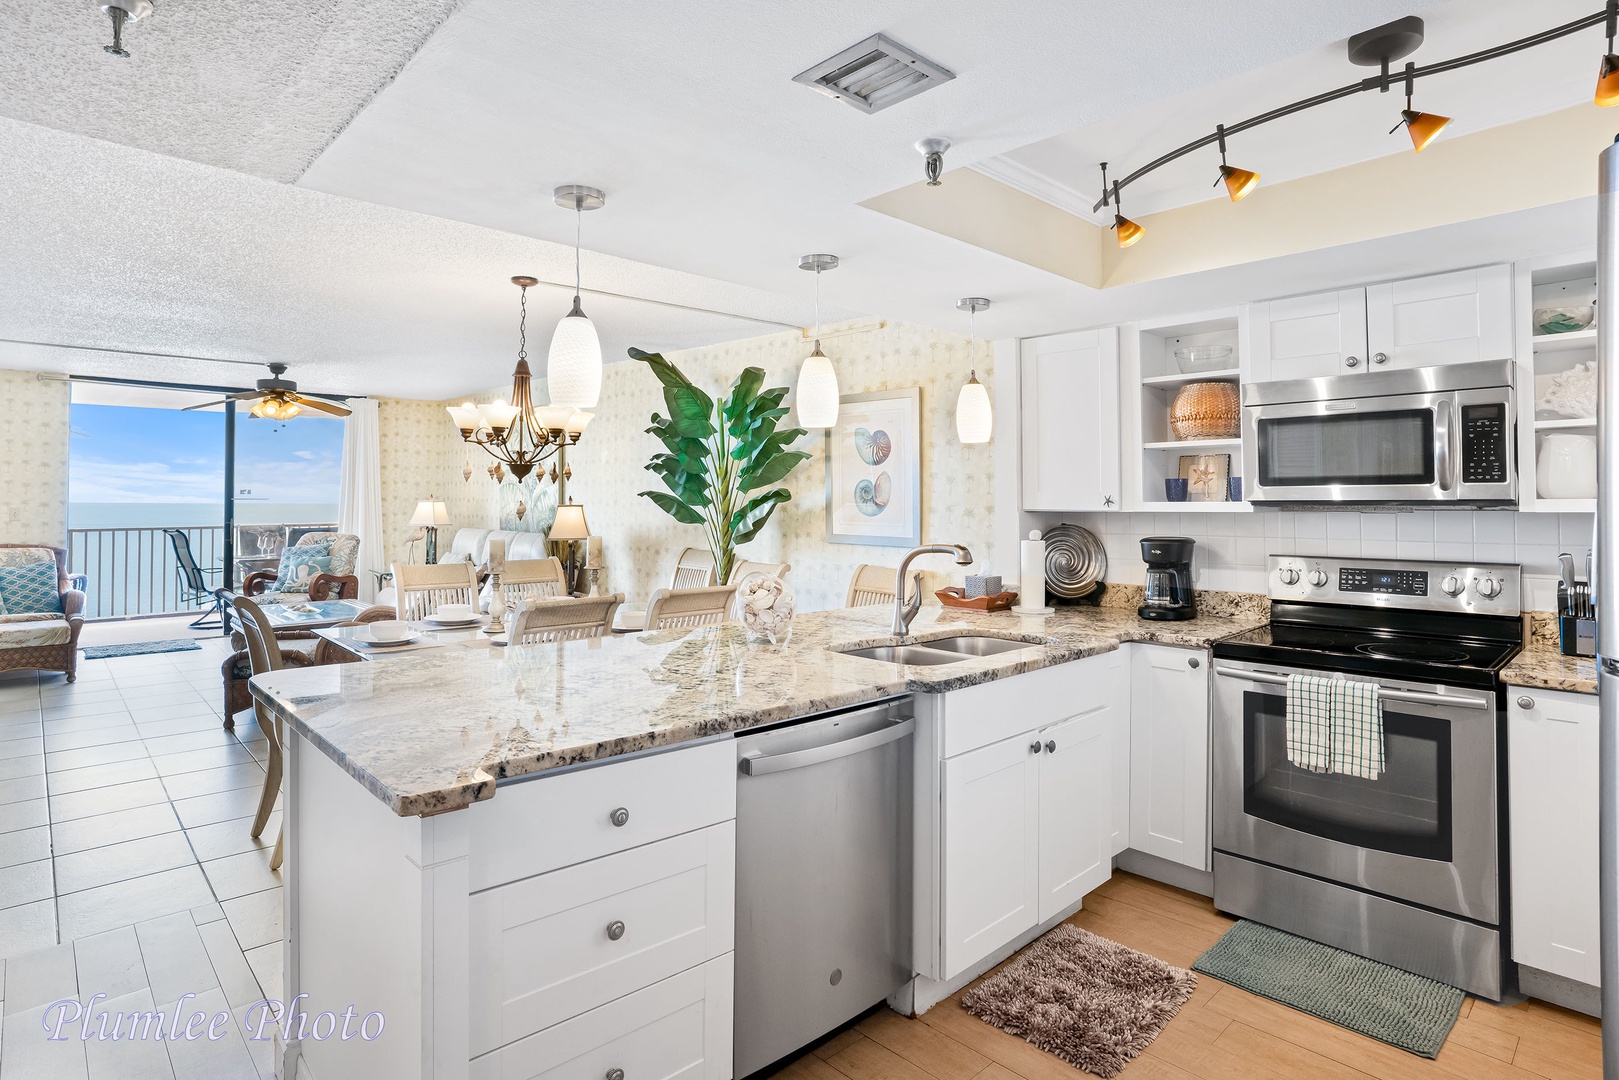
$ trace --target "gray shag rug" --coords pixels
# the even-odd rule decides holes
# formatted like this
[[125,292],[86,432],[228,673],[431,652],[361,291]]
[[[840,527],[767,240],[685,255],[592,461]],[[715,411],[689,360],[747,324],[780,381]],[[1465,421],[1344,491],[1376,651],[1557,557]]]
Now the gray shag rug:
[[999,971],[962,996],[962,1005],[969,1013],[1077,1067],[1104,1078],[1114,1077],[1151,1043],[1195,991],[1196,975],[1066,923],[1052,929]]
[[1435,1059],[1457,1019],[1465,994],[1455,987],[1257,923],[1241,920],[1193,964],[1194,970],[1420,1056]]
[[202,647],[193,639],[169,639],[152,641],[101,646],[90,646],[82,649],[84,658],[88,660],[198,650]]

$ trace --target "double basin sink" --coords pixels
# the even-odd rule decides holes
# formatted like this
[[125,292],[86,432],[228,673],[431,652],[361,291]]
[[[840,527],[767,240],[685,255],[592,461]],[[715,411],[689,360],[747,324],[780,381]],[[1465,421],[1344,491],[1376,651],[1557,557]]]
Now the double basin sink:
[[838,651],[851,655],[902,665],[944,665],[966,661],[971,658],[990,656],[1037,646],[1043,642],[974,635],[955,635],[912,644],[884,645]]

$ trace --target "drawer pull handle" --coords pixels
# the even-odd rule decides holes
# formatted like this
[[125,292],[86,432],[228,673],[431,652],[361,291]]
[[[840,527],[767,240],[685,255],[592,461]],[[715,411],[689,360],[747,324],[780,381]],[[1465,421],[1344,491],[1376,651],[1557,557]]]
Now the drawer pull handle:
[[606,1072],[604,1080],[625,1080],[625,1074],[623,1069],[614,1067]]
[[1041,742],[1037,740],[1030,744],[1030,752],[1037,754],[1041,752],[1042,746]]
[[608,938],[613,941],[618,941],[624,936],[626,929],[625,923],[620,920],[614,920],[608,924],[606,930]]
[[1054,740],[1048,740],[1045,744],[1045,751],[1048,753],[1054,753],[1058,749]]
[[1526,695],[1517,698],[1517,705],[1521,708],[1527,710],[1531,710],[1536,706],[1533,698]]
[[612,810],[609,816],[611,823],[614,827],[622,827],[626,825],[629,819],[629,813],[627,808],[620,807]]

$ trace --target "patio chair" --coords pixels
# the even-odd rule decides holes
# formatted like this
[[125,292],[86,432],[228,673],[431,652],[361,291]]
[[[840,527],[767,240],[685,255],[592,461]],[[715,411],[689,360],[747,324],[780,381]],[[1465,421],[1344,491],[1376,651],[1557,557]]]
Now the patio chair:
[[200,568],[191,551],[188,531],[180,528],[166,528],[162,531],[169,537],[177,564],[176,569],[179,587],[179,600],[189,606],[206,606],[198,618],[189,624],[191,628],[228,630],[225,599],[220,590],[220,583],[209,578],[222,573],[223,567]]

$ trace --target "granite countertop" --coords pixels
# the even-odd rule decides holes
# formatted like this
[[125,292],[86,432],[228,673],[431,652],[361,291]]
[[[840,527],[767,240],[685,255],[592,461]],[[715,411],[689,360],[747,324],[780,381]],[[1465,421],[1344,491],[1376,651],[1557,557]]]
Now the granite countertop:
[[1590,694],[1597,694],[1597,669],[1594,659],[1566,656],[1559,652],[1556,645],[1534,640],[1502,670],[1502,680],[1506,685]]
[[1267,611],[1235,594],[1213,594],[1196,620],[1151,623],[1137,618],[1133,607],[1066,607],[1047,617],[925,607],[912,623],[910,641],[966,632],[1029,640],[1030,648],[938,666],[900,666],[832,651],[891,642],[892,609],[886,606],[800,613],[786,647],[750,646],[736,624],[505,649],[449,646],[366,662],[286,669],[252,678],[253,695],[402,817],[456,810],[494,796],[497,780],[692,740],[910,692],[947,692],[1115,649],[1128,640],[1203,648],[1218,638],[1266,624]]

